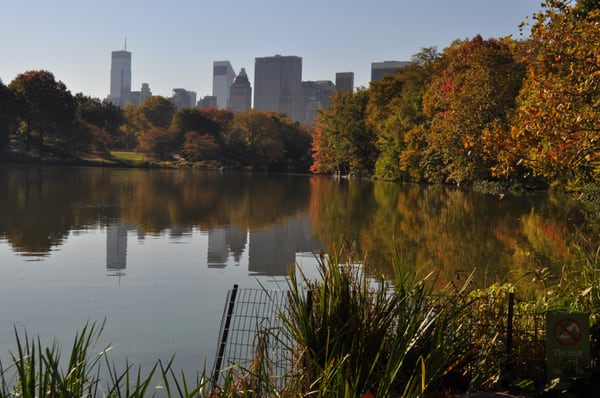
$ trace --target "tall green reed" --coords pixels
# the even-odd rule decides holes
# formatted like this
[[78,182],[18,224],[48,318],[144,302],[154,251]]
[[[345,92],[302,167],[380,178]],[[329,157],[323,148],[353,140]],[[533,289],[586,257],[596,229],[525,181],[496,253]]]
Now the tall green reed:
[[368,276],[361,264],[344,255],[344,247],[329,252],[328,258],[319,262],[319,280],[310,280],[300,269],[289,273],[290,306],[282,315],[284,323],[294,342],[295,362],[294,381],[305,393],[316,396],[358,397],[369,393],[378,396],[421,396],[424,392],[438,389],[443,378],[472,359],[465,350],[471,337],[469,332],[461,329],[460,319],[467,305],[463,290],[453,290],[441,295],[435,289],[435,274],[422,278],[402,271],[402,262],[398,253],[394,253],[392,261],[396,276],[393,281]]

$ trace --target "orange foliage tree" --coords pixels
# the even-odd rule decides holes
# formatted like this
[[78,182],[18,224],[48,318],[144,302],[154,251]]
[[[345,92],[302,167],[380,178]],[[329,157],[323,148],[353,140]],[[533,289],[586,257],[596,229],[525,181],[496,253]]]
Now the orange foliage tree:
[[527,78],[520,96],[517,119],[510,133],[517,156],[516,162],[525,164],[537,175],[550,180],[558,180],[569,183],[583,184],[591,182],[600,182],[600,58],[597,53],[600,40],[600,7],[597,2],[582,1],[575,5],[565,0],[548,0],[543,5],[543,10],[535,15],[535,22],[532,27],[532,36],[528,59]]

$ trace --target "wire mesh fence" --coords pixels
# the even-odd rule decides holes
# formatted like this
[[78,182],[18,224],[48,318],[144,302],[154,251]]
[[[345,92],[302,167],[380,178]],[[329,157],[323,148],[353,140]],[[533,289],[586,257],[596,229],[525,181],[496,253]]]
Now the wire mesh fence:
[[[240,289],[235,285],[227,294],[226,304],[221,324],[217,354],[213,371],[213,381],[217,383],[223,382],[230,369],[242,377],[259,372],[257,366],[267,369],[271,380],[275,380],[279,387],[283,386],[291,368],[291,348],[290,340],[283,329],[282,316],[287,307],[287,291],[279,290],[251,289]],[[255,362],[258,357],[261,361],[260,365]]]
[[[236,285],[228,292],[220,329],[219,342],[213,370],[213,382],[220,385],[233,369],[236,377],[256,376],[259,372],[258,366],[268,373],[269,378],[279,388],[284,386],[292,370],[293,343],[287,334],[282,320],[287,314],[289,292],[285,290],[240,289]],[[545,314],[527,306],[519,305],[519,301],[514,295],[507,292],[487,293],[476,297],[465,297],[467,309],[460,321],[472,332],[474,340],[484,340],[482,336],[494,336],[494,348],[487,347],[490,354],[502,355],[507,354],[512,358],[510,362],[524,370],[534,379],[544,379],[544,354]],[[442,296],[431,296],[429,305],[440,309],[445,305],[461,305]],[[307,294],[308,307],[311,308],[311,296]],[[257,359],[262,360],[260,364],[256,363]]]

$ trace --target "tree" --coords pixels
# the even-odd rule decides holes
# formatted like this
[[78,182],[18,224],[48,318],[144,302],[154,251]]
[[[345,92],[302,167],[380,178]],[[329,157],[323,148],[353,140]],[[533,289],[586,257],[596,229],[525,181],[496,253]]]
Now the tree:
[[76,109],[73,97],[61,81],[56,81],[52,73],[45,71],[30,71],[19,75],[10,83],[9,88],[15,96],[18,117],[24,124],[26,145],[29,150],[31,132],[37,133],[39,140],[40,156],[45,143],[60,143],[67,144],[67,149],[71,149],[72,145],[77,139],[74,123],[76,119],[75,114]]
[[479,179],[490,179],[492,175],[491,170],[495,165],[497,160],[484,150],[482,135],[493,126],[507,129],[511,113],[515,106],[515,100],[521,87],[524,71],[523,67],[513,56],[510,39],[494,39],[484,40],[479,35],[468,41],[456,41],[444,51],[440,62],[442,66],[425,93],[423,103],[425,116],[431,121],[427,136],[428,146],[426,156],[433,162],[441,161],[440,177],[432,176],[436,181],[439,177],[445,181],[458,184],[469,183]]
[[215,154],[219,153],[219,147],[213,135],[207,134],[202,134],[196,131],[188,131],[184,136],[181,152],[185,158],[191,161],[198,161],[215,159]]
[[[162,135],[166,135],[175,113],[175,106],[167,99],[161,96],[151,96],[138,107],[133,106],[129,106],[124,109],[124,114],[125,122],[120,129],[125,136],[129,146],[136,140],[139,144],[141,150],[150,154],[157,154],[153,146],[148,143],[167,138]],[[177,149],[181,144],[181,140],[182,136],[176,137],[173,133],[168,141],[173,141],[169,146],[170,150]],[[164,157],[164,153],[161,149],[159,157]],[[177,137],[179,142],[175,142]]]
[[124,137],[119,128],[124,121],[123,111],[117,106],[106,100],[102,101],[101,100],[78,94],[74,97],[77,105],[77,115],[81,126],[90,132],[93,148],[99,151],[106,151],[111,147],[125,147]]
[[144,101],[138,108],[138,112],[146,125],[143,127],[153,126],[151,127],[169,128],[176,110],[175,106],[171,101],[164,97],[160,96],[151,96]]
[[365,121],[367,103],[369,98],[367,90],[362,89],[355,92],[348,92],[341,96],[337,95],[333,97],[329,107],[318,114],[315,135],[313,139],[313,156],[314,162],[310,170],[316,173],[333,173],[361,175],[372,173],[378,153],[375,142],[376,138],[372,131],[366,126]]
[[368,128],[372,130],[377,137],[376,143],[379,154],[375,166],[375,177],[388,180],[410,179],[409,169],[400,162],[403,153],[407,150],[406,143],[406,134],[412,129],[424,122],[422,107],[422,99],[428,78],[427,66],[436,58],[434,49],[423,49],[421,59],[416,55],[413,62],[400,70],[392,76],[388,76],[379,81],[370,83],[366,121]]
[[[184,137],[185,155],[187,159],[198,158],[198,160],[218,159],[224,146],[226,131],[230,124],[233,117],[231,112],[220,110],[204,110],[188,108],[183,108],[174,115],[171,125],[171,130],[176,133]],[[195,150],[200,151],[195,154]],[[206,151],[210,148],[210,152]]]
[[241,146],[241,163],[258,170],[267,170],[274,164],[284,159],[284,142],[277,124],[278,120],[275,114],[254,110],[235,114],[231,129],[230,136],[230,142],[234,142]]
[[512,163],[507,162],[506,168],[519,164],[525,164],[534,174],[550,180],[561,180],[578,184],[600,181],[600,59],[597,54],[600,41],[600,10],[597,2],[583,1],[574,6],[567,0],[548,0],[543,5],[543,10],[535,15],[535,22],[532,27],[526,81],[519,97],[516,121],[511,131],[515,155]]
[[180,146],[179,141],[174,133],[168,129],[160,127],[152,127],[141,136],[139,140],[139,146],[141,151],[149,155],[162,160],[166,160],[170,159]]
[[11,91],[5,86],[0,79],[0,160],[2,160],[7,149],[9,141],[9,136],[11,127],[14,123],[16,117],[14,109],[14,102]]

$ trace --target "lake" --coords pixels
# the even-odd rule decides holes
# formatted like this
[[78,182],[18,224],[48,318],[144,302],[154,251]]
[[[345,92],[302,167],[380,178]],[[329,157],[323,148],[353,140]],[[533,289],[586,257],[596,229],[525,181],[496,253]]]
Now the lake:
[[227,291],[236,283],[243,288],[285,288],[288,266],[296,263],[313,276],[316,262],[314,253],[343,245],[355,251],[371,275],[391,275],[390,259],[394,246],[403,260],[404,271],[421,273],[440,268],[440,284],[458,283],[475,270],[474,287],[484,287],[496,282],[529,283],[545,268],[555,273],[572,260],[568,243],[580,234],[597,240],[598,232],[579,202],[541,192],[514,196],[485,195],[455,188],[334,179],[311,176],[232,173],[192,170],[161,170],[1,166],[0,173],[0,359],[15,348],[14,327],[49,342],[56,338],[67,346],[85,323],[106,320],[102,344],[114,344],[112,355],[144,366],[175,355],[175,369],[184,369],[191,377],[205,366],[212,366]]

